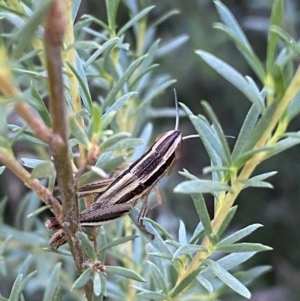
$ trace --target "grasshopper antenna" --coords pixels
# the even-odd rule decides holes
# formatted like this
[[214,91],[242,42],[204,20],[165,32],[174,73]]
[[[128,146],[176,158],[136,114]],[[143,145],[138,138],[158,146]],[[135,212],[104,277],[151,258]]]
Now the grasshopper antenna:
[[178,100],[176,90],[174,87],[174,95],[175,101],[176,117],[175,129],[177,132],[179,125],[179,113]]
[[[179,125],[179,112],[178,99],[175,87],[173,90],[174,92],[175,104],[176,114],[176,118],[175,129],[177,132]],[[194,138],[199,138],[199,135],[195,134],[191,135],[185,136],[181,139],[184,140]],[[235,139],[235,137],[230,135],[225,135],[225,137]]]
[[[200,136],[196,134],[191,134],[193,135],[188,135],[183,137],[182,140],[190,139],[193,138],[200,138]],[[235,136],[227,135],[225,135],[226,138],[230,138],[235,139]]]

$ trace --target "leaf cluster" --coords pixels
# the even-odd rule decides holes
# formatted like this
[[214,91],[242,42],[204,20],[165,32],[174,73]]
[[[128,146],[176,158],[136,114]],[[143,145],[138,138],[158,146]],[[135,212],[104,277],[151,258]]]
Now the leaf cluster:
[[[287,132],[288,125],[300,110],[300,71],[295,68],[294,59],[299,57],[299,44],[281,28],[284,12],[284,0],[274,1],[268,36],[267,59],[265,65],[257,56],[239,25],[229,10],[219,0],[214,2],[222,23],[215,24],[215,28],[224,33],[234,44],[252,69],[259,82],[248,76],[243,75],[222,60],[203,50],[196,50],[196,54],[244,95],[252,103],[232,150],[220,123],[208,102],[201,102],[206,114],[196,116],[185,104],[181,105],[197,132],[212,162],[203,172],[211,175],[211,179],[201,179],[185,170],[180,174],[187,179],[175,188],[176,193],[190,194],[200,221],[193,233],[188,234],[184,223],[180,222],[178,232],[174,235],[152,220],[144,219],[144,235],[140,236],[128,218],[122,219],[113,229],[100,227],[99,231],[75,232],[73,238],[78,241],[86,259],[79,266],[73,250],[62,248],[57,251],[39,248],[46,244],[47,235],[38,216],[47,207],[39,208],[38,198],[30,193],[22,200],[21,213],[33,218],[24,222],[22,231],[5,224],[3,220],[5,200],[0,203],[0,236],[3,241],[0,247],[1,273],[6,276],[17,261],[21,268],[14,272],[15,281],[8,298],[0,296],[0,300],[25,300],[26,289],[34,291],[29,283],[38,284],[36,273],[42,273],[46,282],[37,286],[45,288],[44,300],[61,300],[64,289],[70,290],[73,298],[81,300],[80,295],[74,292],[83,287],[88,300],[102,300],[106,296],[114,300],[159,300],[202,299],[217,300],[230,290],[250,299],[250,292],[246,286],[270,268],[265,266],[243,271],[240,265],[257,253],[271,249],[261,244],[241,241],[262,225],[253,224],[228,235],[223,235],[237,210],[235,203],[241,191],[248,187],[273,187],[266,180],[276,172],[268,172],[253,176],[254,169],[263,161],[299,143],[299,132]],[[117,173],[126,166],[129,157],[135,158],[134,149],[143,142],[139,137],[147,120],[162,113],[151,107],[152,99],[176,82],[167,75],[158,75],[153,72],[157,67],[156,60],[184,42],[187,37],[179,37],[162,46],[155,36],[157,25],[178,12],[170,11],[149,24],[149,15],[154,7],[133,1],[124,1],[130,16],[129,22],[119,27],[116,18],[120,0],[106,0],[107,23],[90,15],[83,15],[74,23],[81,1],[73,1],[71,14],[66,12],[67,23],[74,35],[66,34],[63,52],[63,84],[67,108],[67,142],[72,169],[76,173],[79,186],[110,174]],[[49,191],[53,190],[56,179],[61,177],[53,164],[45,132],[39,136],[39,129],[31,125],[19,109],[25,103],[49,130],[56,127],[55,121],[44,101],[52,96],[48,88],[59,84],[49,77],[43,38],[44,29],[41,24],[53,2],[45,0],[42,4],[29,6],[26,1],[13,2],[2,3],[0,7],[1,19],[12,25],[12,32],[3,34],[3,44],[0,49],[1,76],[0,85],[1,95],[0,136],[0,160],[34,190],[36,183],[47,184]],[[15,154],[13,148],[19,143],[26,143],[34,150],[34,154]],[[209,216],[203,193],[210,193],[214,199],[213,220]],[[23,118],[20,122],[7,122],[7,118],[14,111]],[[134,209],[129,216],[138,225],[138,210]],[[71,263],[73,255],[79,275],[73,283],[75,270]],[[149,137],[152,129],[147,126],[142,136]],[[36,258],[23,259],[32,251],[36,252]],[[19,254],[14,249],[14,244],[25,252]]]

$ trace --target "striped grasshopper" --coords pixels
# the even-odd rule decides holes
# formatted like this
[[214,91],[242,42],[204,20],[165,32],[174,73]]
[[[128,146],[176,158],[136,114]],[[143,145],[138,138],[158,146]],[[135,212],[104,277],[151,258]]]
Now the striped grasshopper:
[[[176,120],[175,129],[164,133],[158,136],[154,144],[138,159],[116,177],[110,181],[105,179],[107,187],[103,186],[102,181],[89,184],[79,189],[77,193],[78,197],[96,193],[95,202],[80,213],[79,221],[81,226],[88,227],[93,227],[115,221],[130,213],[140,199],[144,200],[138,218],[138,224],[143,227],[142,220],[147,210],[148,195],[151,190],[163,176],[170,174],[181,154],[181,143],[183,139],[182,134],[178,129],[179,121],[179,113],[177,96],[174,90],[175,95],[176,113]],[[61,229],[53,235],[50,241],[50,247],[57,248],[62,244],[66,242],[63,230]],[[51,218],[45,221],[46,228],[50,229],[54,229],[58,224],[55,218]]]

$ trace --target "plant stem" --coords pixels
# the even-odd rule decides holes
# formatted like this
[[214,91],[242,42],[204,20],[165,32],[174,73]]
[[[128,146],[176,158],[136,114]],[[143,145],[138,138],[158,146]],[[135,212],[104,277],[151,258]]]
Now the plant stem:
[[[212,222],[213,233],[217,233],[220,228],[230,209],[233,205],[237,197],[243,188],[243,185],[240,180],[248,179],[256,168],[266,157],[266,153],[260,152],[255,155],[245,164],[236,181],[232,182],[231,190],[226,194],[222,200],[220,200],[221,205],[217,211],[214,219]],[[267,128],[255,146],[255,148],[268,144],[268,139],[271,141],[272,134],[281,117],[292,100],[299,90],[300,88],[300,66],[299,66],[291,82],[279,103]],[[198,252],[195,256],[190,264],[182,275],[178,278],[177,283],[179,283],[197,268],[202,261],[210,255],[210,253],[202,252]],[[201,245],[209,250],[210,244],[208,237],[205,237]]]
[[[68,147],[68,139],[66,115],[66,105],[64,97],[64,92],[62,70],[63,66],[61,56],[61,52],[65,27],[64,10],[64,4],[59,0],[54,0],[45,23],[45,48],[47,64],[48,76],[50,95],[50,110],[53,123],[53,132],[61,136],[63,142],[56,149],[52,149],[54,159],[54,163],[57,173],[57,179],[62,199],[64,218],[63,226],[76,266],[78,272],[82,273],[85,256],[79,240],[74,234],[78,231],[79,225],[78,220],[79,214],[75,188],[75,184]],[[91,301],[92,295],[92,288],[87,284],[85,288],[87,298]]]

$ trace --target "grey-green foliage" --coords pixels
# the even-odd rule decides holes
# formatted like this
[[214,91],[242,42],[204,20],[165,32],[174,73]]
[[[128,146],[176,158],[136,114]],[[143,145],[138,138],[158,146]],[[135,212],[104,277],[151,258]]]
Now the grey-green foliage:
[[[196,54],[246,96],[252,105],[245,119],[232,152],[216,115],[208,103],[202,102],[207,117],[194,115],[186,105],[181,104],[200,137],[212,162],[204,171],[212,174],[212,180],[200,179],[187,171],[180,173],[187,179],[175,188],[175,192],[191,195],[199,220],[192,234],[187,232],[184,222],[180,222],[178,232],[174,235],[152,220],[144,219],[144,229],[136,235],[133,229],[124,237],[124,226],[128,233],[128,221],[120,220],[115,228],[106,230],[100,226],[96,242],[97,250],[84,233],[77,233],[87,257],[86,270],[77,277],[70,253],[65,246],[56,251],[46,248],[48,237],[40,220],[34,215],[40,213],[38,200],[31,192],[22,200],[24,208],[18,212],[26,214],[34,212],[30,220],[26,219],[20,229],[4,224],[3,219],[5,200],[0,203],[0,238],[4,240],[0,246],[0,274],[9,279],[15,279],[8,299],[0,296],[0,300],[24,300],[23,291],[31,295],[38,289],[44,291],[43,300],[61,300],[64,293],[72,300],[83,300],[81,287],[92,284],[94,292],[93,300],[102,300],[105,295],[112,300],[125,300],[134,295],[137,300],[168,300],[197,298],[216,300],[231,289],[243,297],[250,298],[250,292],[246,286],[270,268],[265,266],[243,271],[240,265],[259,252],[271,249],[260,243],[239,242],[262,225],[251,225],[228,235],[223,235],[238,208],[232,205],[217,230],[211,220],[202,194],[209,193],[214,197],[215,215],[225,196],[231,193],[235,182],[243,187],[272,187],[265,180],[275,172],[269,172],[250,178],[237,179],[238,173],[250,159],[261,153],[265,159],[299,143],[299,133],[282,133],[270,144],[254,148],[269,125],[282,95],[292,78],[276,76],[272,93],[264,85],[270,75],[284,74],[285,68],[291,68],[291,60],[299,54],[299,45],[288,36],[279,26],[283,16],[283,1],[275,0],[271,18],[266,69],[256,55],[245,35],[228,9],[219,1],[215,1],[217,10],[223,23],[214,25],[232,40],[262,83],[265,89],[260,90],[252,78],[243,75],[223,61],[208,52],[197,50]],[[182,36],[161,47],[154,33],[156,25],[177,12],[171,11],[160,17],[150,25],[146,23],[141,24],[152,10],[152,6],[139,6],[137,1],[124,1],[132,18],[119,29],[116,19],[119,0],[106,0],[108,24],[89,15],[84,15],[74,26],[76,41],[68,49],[76,49],[77,68],[65,62],[78,80],[83,108],[70,118],[68,126],[70,131],[70,151],[75,159],[78,155],[76,146],[80,145],[88,150],[95,136],[102,139],[99,143],[102,152],[94,168],[83,176],[79,183],[89,183],[95,176],[94,171],[103,174],[116,170],[125,160],[125,154],[132,155],[132,149],[142,142],[136,136],[141,133],[146,121],[157,113],[151,106],[152,99],[175,82],[167,75],[158,75],[153,73],[156,58],[181,45],[187,38]],[[23,2],[23,12],[1,4],[0,16],[13,24],[16,33],[5,36],[4,41],[14,46],[13,58],[16,83],[22,83],[24,92],[22,98],[34,107],[45,124],[51,126],[51,119],[43,100],[48,93],[43,79],[45,72],[41,65],[34,65],[38,53],[34,48],[25,54],[24,49],[30,48],[30,39],[41,38],[40,20],[47,9],[48,2],[40,8],[29,7]],[[2,116],[0,126],[2,147],[11,147],[18,141],[30,143],[40,156],[34,158],[22,156],[22,165],[32,169],[32,176],[39,178],[48,178],[53,187],[55,175],[51,159],[45,156],[45,144],[35,137],[25,124],[6,124],[7,111]],[[281,121],[288,123],[299,111],[299,95],[295,95]],[[276,58],[276,46],[280,37],[287,45]],[[138,210],[134,209],[130,215],[134,223],[138,224]],[[74,109],[70,94],[65,92],[70,112]],[[113,262],[99,271],[94,267],[100,263]],[[93,96],[92,87],[105,92],[99,96]],[[73,11],[77,12],[80,1],[74,1]],[[131,34],[136,39],[137,45],[129,44]],[[94,24],[100,26],[101,30],[91,29]],[[200,253],[201,257],[196,266],[194,261]],[[86,41],[86,33],[91,36],[92,41]],[[69,86],[66,75],[64,85]],[[2,99],[4,104],[12,100]],[[274,94],[274,100],[268,103]],[[79,119],[83,119],[84,127]]]
[[[93,171],[88,172],[80,182],[88,182],[97,177],[95,170],[102,174],[109,173],[117,169],[133,151],[136,146],[145,142],[134,136],[141,132],[146,121],[153,117],[150,107],[152,100],[174,82],[169,75],[153,74],[153,70],[159,65],[154,63],[157,57],[162,57],[160,40],[152,34],[160,23],[176,13],[171,11],[153,21],[152,25],[148,26],[148,14],[155,7],[144,4],[139,7],[137,2],[124,1],[132,18],[120,28],[116,21],[116,14],[119,7],[119,1],[107,1],[108,24],[90,15],[83,15],[74,25],[75,41],[66,51],[76,49],[76,68],[67,61],[66,64],[77,79],[83,107],[81,111],[70,117],[68,126],[71,134],[69,141],[70,150],[75,158],[78,154],[76,148],[79,144],[88,150],[94,137],[101,137],[100,146],[101,154]],[[63,247],[56,252],[47,248],[49,236],[38,216],[47,208],[39,208],[40,202],[33,193],[28,193],[21,202],[16,219],[15,227],[3,224],[3,213],[7,201],[1,201],[1,239],[5,239],[1,245],[1,273],[6,279],[1,285],[16,279],[9,299],[15,300],[23,299],[22,291],[26,289],[26,294],[32,294],[37,290],[45,290],[44,300],[60,300],[62,292],[70,290],[75,274],[74,266],[71,262],[70,252]],[[45,71],[40,61],[43,55],[40,49],[36,49],[32,42],[43,42],[43,32],[42,21],[47,13],[51,0],[42,4],[19,1],[20,5],[12,6],[7,2],[0,5],[1,23],[9,23],[12,28],[3,34],[3,43],[14,50],[10,61],[16,85],[22,86],[21,100],[27,102],[37,113],[47,126],[51,127],[52,123],[48,109],[44,101],[48,94]],[[55,181],[55,172],[45,144],[33,134],[26,124],[12,122],[7,125],[7,117],[11,112],[10,105],[14,103],[13,99],[1,98],[1,146],[9,151],[18,143],[28,144],[35,150],[34,154],[22,154],[20,162],[25,167],[32,171],[32,177],[49,180],[48,185],[53,188]],[[98,254],[100,259],[105,260],[105,250],[134,239],[136,235],[122,238],[122,222],[115,234],[110,235],[100,232],[98,237],[101,248]],[[88,269],[74,284],[73,289],[82,285],[86,276],[94,282],[94,288],[101,299],[106,289],[105,273],[99,274]],[[110,266],[109,272],[127,278],[144,281],[137,273],[124,267]],[[70,114],[75,109],[68,89],[69,85],[68,77],[64,75],[65,94]],[[184,43],[185,38],[180,38],[170,41],[170,51]],[[85,241],[87,256],[95,260],[97,255],[92,247]],[[73,1],[73,18],[75,19],[81,1]],[[136,40],[143,49],[126,41],[132,38]],[[101,96],[91,92],[94,89],[102,90]],[[35,255],[28,264],[28,256],[32,251]],[[96,31],[92,29],[95,24],[101,27]],[[63,263],[63,269],[55,263],[59,261]],[[80,295],[74,294],[72,298],[81,299]],[[27,268],[22,267],[21,261],[27,264]],[[13,264],[18,264],[22,268],[16,269]],[[84,124],[83,128],[79,118],[83,118]],[[145,28],[139,24],[143,22],[147,24]],[[89,34],[92,42],[85,39]],[[20,251],[14,250],[15,243]],[[81,239],[86,236],[79,234]],[[49,281],[39,281],[45,278]],[[168,54],[165,48],[164,55]]]

